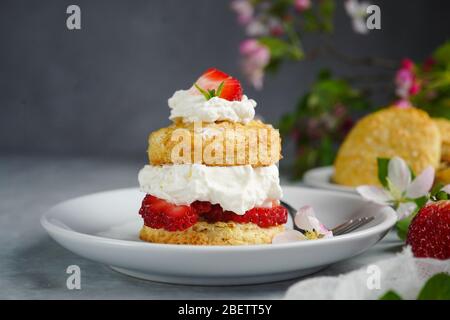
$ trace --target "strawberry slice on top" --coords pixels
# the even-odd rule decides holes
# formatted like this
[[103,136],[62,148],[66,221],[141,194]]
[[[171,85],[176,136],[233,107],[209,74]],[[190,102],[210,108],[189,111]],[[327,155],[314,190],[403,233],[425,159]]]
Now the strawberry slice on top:
[[241,101],[243,93],[241,84],[238,80],[223,72],[215,68],[209,68],[200,76],[194,84],[193,88],[196,88],[200,93],[204,95],[207,100],[211,99],[213,97],[219,97],[231,101]]

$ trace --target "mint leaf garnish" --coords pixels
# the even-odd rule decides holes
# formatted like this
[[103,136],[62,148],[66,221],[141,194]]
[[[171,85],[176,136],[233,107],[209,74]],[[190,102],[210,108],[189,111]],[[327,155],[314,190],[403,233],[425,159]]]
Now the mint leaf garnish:
[[218,87],[216,91],[216,96],[220,96],[222,92],[224,85],[224,81],[222,81]]
[[219,85],[217,89],[210,89],[206,90],[202,88],[196,83],[194,85],[197,90],[204,96],[206,100],[208,100],[214,97],[218,97],[221,95],[224,85],[224,81],[222,81]]
[[212,97],[210,97],[210,93],[199,86],[195,83],[194,85],[197,90],[204,96],[206,100],[208,100]]

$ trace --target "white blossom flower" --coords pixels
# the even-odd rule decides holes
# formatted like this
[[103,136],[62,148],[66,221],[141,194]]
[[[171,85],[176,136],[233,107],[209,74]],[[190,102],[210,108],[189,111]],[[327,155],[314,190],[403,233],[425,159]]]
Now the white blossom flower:
[[236,13],[238,17],[238,22],[243,25],[246,25],[252,21],[254,13],[254,9],[250,1],[246,0],[235,0],[231,2],[231,7]]
[[272,244],[276,244],[294,242],[299,241],[308,240],[306,236],[305,236],[300,232],[296,230],[287,230],[277,235],[272,239]]
[[434,168],[430,166],[423,170],[422,173],[413,180],[410,169],[404,160],[398,157],[394,157],[389,161],[387,179],[387,188],[383,188],[365,185],[357,187],[357,192],[365,199],[381,205],[388,205],[392,206],[396,209],[399,220],[405,218],[414,212],[418,208],[414,200],[427,195],[433,184],[434,178]]
[[370,4],[366,2],[361,2],[361,3],[356,0],[346,0],[344,5],[347,13],[352,19],[352,25],[355,32],[362,34],[367,34],[369,30],[368,29],[366,24],[367,8]]
[[441,189],[441,190],[447,193],[448,194],[450,194],[450,184],[449,184],[445,186]]
[[304,206],[298,210],[294,219],[294,222],[296,226],[304,231],[304,233],[296,230],[288,230],[281,233],[277,235],[273,238],[272,243],[285,243],[299,241],[316,239],[325,238],[329,238],[333,236],[332,231],[328,230],[316,217],[313,208],[310,206]]

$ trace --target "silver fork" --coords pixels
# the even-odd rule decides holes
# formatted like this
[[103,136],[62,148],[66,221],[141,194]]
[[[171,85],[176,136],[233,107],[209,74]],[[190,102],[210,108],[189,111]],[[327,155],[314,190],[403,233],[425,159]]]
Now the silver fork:
[[[363,217],[351,219],[331,229],[334,236],[345,234],[355,230],[365,225],[374,220],[374,216],[370,216],[366,217]],[[287,209],[293,220],[294,220],[297,210],[287,203],[283,201],[280,201],[281,205],[282,205]],[[293,222],[294,229],[302,232],[305,231],[298,228]]]

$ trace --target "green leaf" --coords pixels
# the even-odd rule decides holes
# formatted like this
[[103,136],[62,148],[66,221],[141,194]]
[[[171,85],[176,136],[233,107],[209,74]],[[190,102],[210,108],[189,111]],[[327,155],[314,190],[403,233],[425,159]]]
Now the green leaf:
[[270,50],[271,58],[276,60],[278,59],[282,59],[301,60],[304,56],[303,50],[297,46],[291,44],[279,38],[271,37],[263,37],[258,40],[261,44],[266,46]]
[[219,96],[221,95],[224,85],[224,81],[222,81],[219,85],[217,89],[216,96],[220,97]]
[[437,195],[441,190],[444,186],[444,184],[440,182],[439,182],[435,184],[432,188],[430,192],[430,195],[433,197]]
[[415,214],[416,213],[414,213],[409,216],[401,220],[396,223],[397,236],[402,240],[405,241],[407,236],[408,230],[412,220],[414,218]]
[[197,90],[204,96],[206,100],[208,100],[214,97],[219,96],[220,96],[221,93],[224,85],[224,81],[222,81],[219,85],[217,89],[208,89],[206,90],[202,88],[196,83],[194,85]]
[[446,42],[438,48],[435,51],[433,55],[434,59],[439,63],[446,64],[450,63],[450,41],[448,41]]
[[381,184],[385,187],[389,186],[388,185],[387,177],[388,175],[388,168],[389,160],[391,159],[385,158],[377,158],[378,174],[378,178]]
[[322,30],[329,33],[333,31],[333,17],[335,9],[335,4],[333,0],[323,0],[319,2],[319,14],[321,18],[321,24]]
[[425,196],[418,198],[412,200],[416,203],[417,206],[417,210],[416,208],[417,211],[421,209],[427,202],[429,200],[428,196]]
[[307,32],[316,32],[320,30],[320,22],[317,17],[313,11],[313,10],[310,9],[303,12],[303,22],[304,30]]
[[320,163],[319,164],[320,166],[324,166],[331,165],[333,162],[335,155],[335,151],[334,153],[332,142],[330,138],[326,136],[325,135],[320,142],[319,150],[319,154],[320,160],[319,158]]
[[296,120],[296,119],[295,115],[291,114],[286,114],[282,116],[277,126],[280,132],[283,136],[288,134],[293,128],[295,124]]
[[210,92],[207,91],[202,88],[195,83],[194,85],[197,90],[204,96],[206,100],[209,100],[211,97]]
[[446,273],[438,273],[433,276],[429,279],[421,290],[418,296],[417,300],[450,300],[450,275]]
[[279,59],[281,58],[276,59],[272,57],[267,65],[266,64],[265,70],[266,72],[271,73],[273,74],[277,72],[281,64],[282,60],[283,59]]
[[401,296],[396,292],[392,290],[389,290],[378,299],[381,300],[402,300]]
[[317,77],[319,81],[323,80],[327,80],[331,79],[331,71],[328,69],[321,69],[318,74]]
[[435,196],[437,201],[438,200],[448,200],[448,198],[449,198],[447,193],[446,192],[441,190],[442,191],[439,191]]

